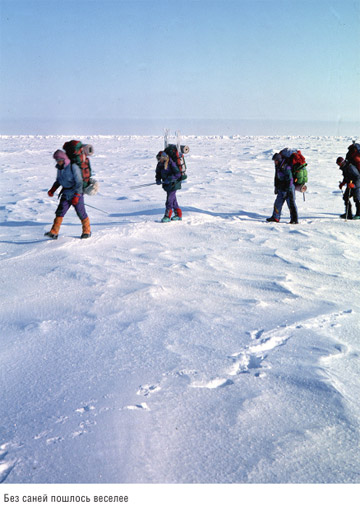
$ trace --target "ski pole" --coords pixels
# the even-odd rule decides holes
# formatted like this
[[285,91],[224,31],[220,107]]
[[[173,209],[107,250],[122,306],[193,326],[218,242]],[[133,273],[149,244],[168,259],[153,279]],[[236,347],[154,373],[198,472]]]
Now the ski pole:
[[85,204],[86,207],[89,207],[97,210],[102,212],[106,214],[110,214],[109,213],[103,210],[96,207],[92,206],[88,204]]
[[134,189],[150,186],[157,184],[155,182],[151,182],[153,183],[149,183],[135,186],[130,186],[130,189]]

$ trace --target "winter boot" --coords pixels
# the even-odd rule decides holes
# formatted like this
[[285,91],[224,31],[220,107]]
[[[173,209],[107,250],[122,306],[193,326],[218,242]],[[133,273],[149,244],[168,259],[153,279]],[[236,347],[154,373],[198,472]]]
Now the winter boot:
[[271,217],[266,219],[267,222],[277,222],[278,224],[279,220],[280,219],[278,219],[273,216]]
[[166,222],[170,222],[171,220],[172,212],[171,208],[170,210],[166,211],[164,216],[161,221],[162,223]]
[[58,234],[63,220],[63,217],[55,217],[55,219],[52,227],[50,231],[45,233],[44,236],[46,236],[54,240],[58,238]]
[[354,217],[353,215],[353,220],[360,220],[360,202],[358,201],[356,201],[356,212]]
[[180,208],[176,208],[178,209],[175,209],[175,213],[173,217],[170,219],[173,221],[181,221],[182,219],[182,210]]
[[91,235],[90,222],[89,217],[88,217],[81,221],[82,223],[82,232],[81,239],[85,239],[90,237]]

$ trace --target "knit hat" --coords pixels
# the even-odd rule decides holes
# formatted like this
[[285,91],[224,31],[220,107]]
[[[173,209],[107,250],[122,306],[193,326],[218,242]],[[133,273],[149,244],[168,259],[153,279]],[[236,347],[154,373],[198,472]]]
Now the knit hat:
[[340,157],[338,157],[336,161],[336,164],[341,167],[345,161],[344,158]]
[[275,153],[272,158],[273,161],[280,162],[282,160],[282,156],[278,153]]
[[56,161],[61,160],[63,160],[66,168],[70,163],[70,161],[68,157],[64,151],[60,150],[56,150],[54,154],[53,153],[53,157]]
[[168,154],[164,151],[160,151],[157,155],[156,157],[158,161],[162,161],[163,162],[165,161],[169,158]]

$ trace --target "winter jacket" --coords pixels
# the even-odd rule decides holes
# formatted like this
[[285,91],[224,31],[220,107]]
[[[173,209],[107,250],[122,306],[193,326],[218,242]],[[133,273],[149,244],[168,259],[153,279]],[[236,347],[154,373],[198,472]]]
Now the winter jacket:
[[284,159],[283,161],[275,165],[275,176],[274,183],[276,192],[281,191],[290,191],[294,186],[292,171],[292,167]]
[[343,183],[349,184],[351,181],[355,187],[352,191],[350,196],[353,196],[355,200],[360,201],[360,173],[356,167],[352,164],[347,161],[345,161],[341,168],[343,175]]
[[59,186],[63,187],[62,193],[67,200],[71,200],[75,194],[83,194],[83,180],[81,171],[77,164],[72,163],[61,169],[57,168],[57,177],[54,186],[58,187]]
[[164,162],[160,161],[157,165],[155,178],[157,183],[162,183],[162,186],[165,191],[171,191],[181,189],[181,172],[177,166],[169,156],[168,161]]
[[360,174],[357,168],[352,164],[347,161],[346,161],[341,168],[343,175],[344,179],[344,183],[350,184],[348,183],[353,182],[356,188],[360,186]]

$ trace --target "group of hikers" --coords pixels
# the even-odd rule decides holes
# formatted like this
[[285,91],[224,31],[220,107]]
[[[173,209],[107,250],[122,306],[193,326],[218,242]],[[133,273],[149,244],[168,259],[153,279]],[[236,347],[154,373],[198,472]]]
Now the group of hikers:
[[[80,141],[72,140],[63,144],[63,149],[56,150],[53,156],[56,162],[57,173],[55,181],[47,193],[52,198],[58,188],[63,187],[59,193],[60,201],[56,210],[53,224],[50,230],[44,234],[51,239],[57,239],[64,217],[72,205],[82,224],[82,230],[81,239],[85,239],[91,236],[90,220],[86,211],[84,199],[84,194],[96,194],[99,185],[91,176],[91,165],[88,157],[93,153],[92,145],[83,145]],[[156,157],[158,162],[155,173],[155,181],[157,185],[161,185],[166,193],[165,212],[161,222],[182,221],[182,212],[177,201],[176,193],[181,187],[181,182],[187,179],[184,154],[189,153],[189,147],[166,143],[164,150],[160,151]]]
[[[295,191],[297,189],[304,192],[307,186],[301,185],[307,181],[307,175],[302,181],[299,186],[297,183],[297,176],[300,175],[296,169],[299,168],[302,172],[306,164],[304,159],[298,161],[298,155],[301,151],[290,151],[286,148],[273,156],[273,160],[275,165],[275,176],[274,183],[276,198],[274,204],[272,217],[267,218],[266,222],[279,222],[283,206],[286,200],[290,213],[290,224],[298,224],[298,212],[296,204]],[[338,184],[341,191],[345,185],[347,187],[343,193],[343,198],[345,205],[345,213],[339,217],[346,219],[352,219],[356,220],[360,219],[360,144],[354,142],[349,146],[345,159],[339,156],[336,161],[342,172],[342,181]],[[352,210],[351,197],[355,204],[355,214]]]
[[[90,221],[85,207],[84,194],[96,194],[99,185],[91,176],[91,168],[88,156],[94,152],[91,145],[83,145],[80,141],[71,140],[65,143],[62,150],[56,150],[53,156],[56,162],[57,174],[56,179],[48,194],[51,198],[61,185],[60,201],[56,210],[53,225],[44,235],[52,239],[57,239],[63,218],[72,205],[82,224],[81,240],[91,237]],[[286,202],[290,212],[290,224],[297,224],[299,220],[295,194],[296,190],[306,192],[307,172],[307,164],[301,151],[284,148],[272,157],[275,166],[274,189],[276,197],[274,204],[272,216],[266,219],[267,222],[280,222],[283,205]],[[158,161],[155,172],[155,183],[162,186],[166,193],[165,212],[161,222],[182,221],[182,211],[177,201],[176,193],[181,187],[182,182],[186,179],[186,166],[184,156],[189,150],[188,146],[173,145],[165,143],[165,149],[159,152],[156,157]],[[339,156],[336,161],[342,172],[342,181],[338,184],[341,190],[346,186],[343,196],[345,211],[341,218],[356,220],[360,218],[360,144],[353,142],[349,147],[345,158]],[[355,205],[354,215],[352,208],[351,198]]]

